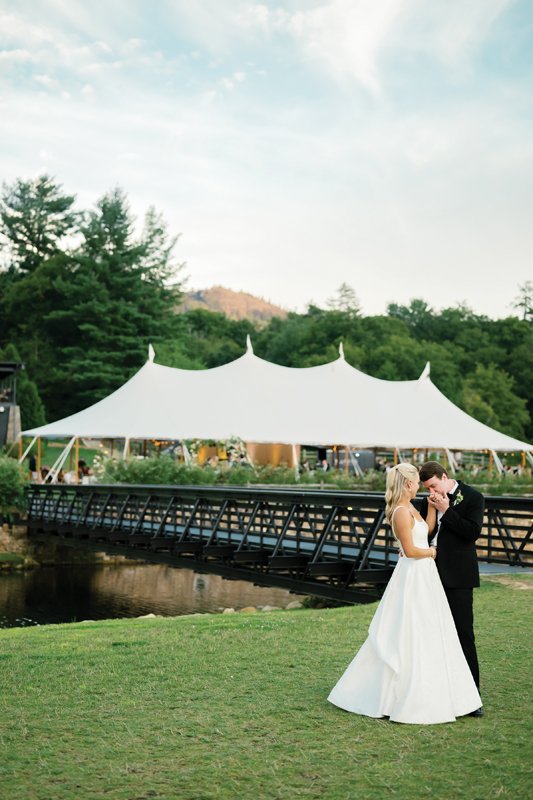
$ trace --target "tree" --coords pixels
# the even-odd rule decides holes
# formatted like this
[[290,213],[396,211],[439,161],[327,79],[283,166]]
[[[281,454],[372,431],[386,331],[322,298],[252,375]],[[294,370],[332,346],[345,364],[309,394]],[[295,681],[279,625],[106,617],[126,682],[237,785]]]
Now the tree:
[[530,422],[525,400],[516,394],[514,386],[514,381],[507,373],[495,366],[478,364],[474,372],[468,376],[465,382],[461,404],[464,410],[480,421],[518,439],[525,440],[525,431]]
[[162,220],[158,219],[158,234],[154,234],[154,216],[148,220],[148,238],[136,240],[133,235],[134,222],[124,193],[118,188],[102,196],[95,210],[86,215],[82,228],[83,242],[75,256],[70,274],[57,275],[55,286],[61,298],[56,307],[47,314],[44,322],[56,342],[57,361],[73,399],[64,403],[61,415],[99,400],[122,384],[146,359],[148,345],[171,337],[175,306],[179,296],[179,284],[168,286],[165,281],[170,271],[173,242],[168,242]]
[[125,195],[118,188],[104,195],[93,210],[80,216],[81,244],[70,254],[59,252],[41,261],[33,270],[22,273],[3,273],[1,283],[4,290],[0,298],[0,344],[15,341],[28,370],[36,382],[50,418],[62,417],[100,399],[127,379],[146,359],[148,344],[171,339],[174,332],[175,308],[180,296],[179,266],[174,263],[173,250],[177,240],[169,237],[163,219],[152,209],[148,212],[141,237],[134,237],[134,224]]
[[519,292],[513,303],[513,307],[521,311],[523,321],[533,321],[533,282],[528,281],[520,286],[519,287]]
[[422,299],[411,299],[409,306],[402,305],[395,303],[390,303],[387,308],[387,314],[391,317],[400,319],[406,324],[411,333],[419,337],[428,338],[432,338],[431,333],[435,313],[431,307]]
[[[173,341],[171,349],[181,349],[183,355],[188,358],[193,368],[210,368],[222,365],[242,356],[245,350],[247,334],[255,339],[257,332],[250,320],[234,320],[230,319],[220,312],[213,312],[199,308],[190,310],[184,313],[177,314],[173,324]],[[183,366],[179,361],[173,360],[172,365],[177,366]]]
[[345,282],[343,282],[338,289],[336,296],[328,299],[327,304],[328,308],[345,313],[346,314],[351,317],[359,316],[361,310],[359,301],[355,290]]
[[75,230],[78,222],[78,214],[72,210],[75,196],[63,194],[62,188],[51,176],[42,175],[32,180],[24,180],[18,179],[11,185],[4,184],[0,204],[0,238],[4,259],[14,272],[27,273],[33,271],[43,260],[60,252],[65,238]]
[[173,237],[169,236],[167,225],[161,214],[156,211],[154,207],[150,207],[146,213],[142,238],[144,251],[141,257],[141,264],[146,278],[172,283],[178,290],[175,299],[179,302],[182,291],[186,282],[186,278],[180,276],[185,268],[185,262],[177,263],[174,259],[174,250],[179,239],[179,234]]
[[[17,403],[20,407],[22,428],[32,428],[46,423],[44,407],[36,384],[30,377],[27,370],[22,370],[17,373],[16,377],[17,387]],[[10,344],[0,350],[0,359],[8,361],[12,361],[19,362],[23,361],[17,349],[14,345]]]
[[78,332],[65,329],[61,323],[53,318],[53,313],[64,308],[66,302],[64,286],[70,286],[75,281],[72,259],[65,255],[60,254],[42,262],[35,270],[10,283],[5,293],[0,299],[0,342],[5,343],[14,342],[26,367],[26,371],[37,385],[49,419],[63,416],[63,407],[72,410],[75,397],[69,384],[67,367],[59,357],[59,349]]

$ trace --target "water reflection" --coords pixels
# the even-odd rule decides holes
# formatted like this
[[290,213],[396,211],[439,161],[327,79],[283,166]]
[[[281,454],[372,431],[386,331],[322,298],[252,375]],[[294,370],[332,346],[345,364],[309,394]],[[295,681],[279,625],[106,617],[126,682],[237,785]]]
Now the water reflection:
[[285,606],[299,597],[281,589],[257,587],[247,582],[225,580],[219,576],[195,573],[191,570],[173,568],[166,565],[135,564],[131,565],[87,565],[44,567],[28,572],[0,574],[0,628],[76,621],[139,616],[150,613],[173,616],[199,612],[215,612],[224,607],[240,608],[260,605]]

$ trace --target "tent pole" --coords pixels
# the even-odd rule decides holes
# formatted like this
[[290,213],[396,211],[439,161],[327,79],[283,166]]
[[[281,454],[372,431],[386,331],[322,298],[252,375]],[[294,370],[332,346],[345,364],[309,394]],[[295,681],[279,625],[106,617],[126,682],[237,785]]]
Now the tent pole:
[[26,449],[23,454],[21,451],[22,436],[20,439],[19,452],[19,463],[22,463],[30,451],[34,444],[37,439],[37,435],[31,441]]
[[493,452],[491,449],[489,452],[489,475],[492,476],[493,470]]
[[362,477],[363,473],[363,471],[359,463],[355,457],[354,458],[353,452],[351,448],[349,448],[349,457],[354,469],[354,476]]
[[398,462],[398,449],[396,448],[394,448],[394,464],[395,466]]
[[445,453],[447,456],[450,465],[450,469],[453,474],[455,474],[457,469],[457,464],[451,451],[447,449],[446,449]]
[[503,474],[504,472],[503,465],[500,459],[495,450],[491,450],[491,455],[493,456],[493,460],[499,474]]
[[526,464],[526,455],[525,451],[522,451],[521,456],[521,466],[522,470],[525,468]]
[[79,473],[79,439],[76,435],[75,440],[75,485],[79,484],[80,480]]
[[62,468],[65,461],[75,441],[76,437],[72,437],[47,474],[43,482],[56,483],[59,472]]
[[130,440],[128,436],[125,439],[123,453],[123,460],[126,461],[127,459],[128,454],[129,450],[129,444]]
[[21,463],[23,459],[22,454],[23,445],[22,438],[22,434],[20,434],[19,437],[19,443],[18,441],[19,447],[19,463]]
[[7,457],[9,457],[14,449],[18,446],[18,438],[16,438],[11,444],[6,454]]
[[296,449],[296,445],[292,443],[292,453],[294,472],[296,480],[300,479],[299,478],[299,467],[297,457]]

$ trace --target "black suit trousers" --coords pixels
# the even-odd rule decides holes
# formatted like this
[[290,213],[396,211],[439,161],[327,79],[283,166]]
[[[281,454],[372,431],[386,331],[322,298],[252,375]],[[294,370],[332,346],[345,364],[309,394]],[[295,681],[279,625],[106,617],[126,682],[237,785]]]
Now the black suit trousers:
[[475,639],[473,621],[473,588],[450,588],[444,587],[450,608],[455,624],[462,649],[476,685],[479,690],[479,667],[475,643]]

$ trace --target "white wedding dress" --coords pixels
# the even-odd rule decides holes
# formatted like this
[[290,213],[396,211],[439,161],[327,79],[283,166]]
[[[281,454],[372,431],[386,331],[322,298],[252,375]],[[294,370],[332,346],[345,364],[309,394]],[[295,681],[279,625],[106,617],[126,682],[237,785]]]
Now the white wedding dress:
[[[415,559],[401,555],[369,628],[368,637],[328,697],[329,701],[344,710],[376,718],[387,716],[393,721],[404,723],[427,724],[450,722],[479,708],[482,702],[461,648],[455,626],[434,560],[430,558]],[[428,548],[428,527],[426,522],[414,519],[412,531],[414,546]]]

